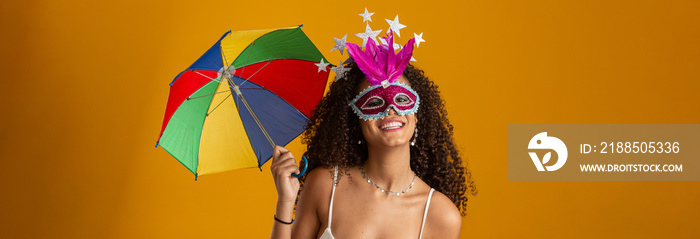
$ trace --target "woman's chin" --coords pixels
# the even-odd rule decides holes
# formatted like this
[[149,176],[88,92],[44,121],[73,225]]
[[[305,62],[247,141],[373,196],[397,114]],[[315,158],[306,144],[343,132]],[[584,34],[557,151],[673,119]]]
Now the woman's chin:
[[409,142],[408,142],[404,140],[382,140],[374,144],[369,145],[371,146],[375,146],[383,148],[400,148],[409,146]]

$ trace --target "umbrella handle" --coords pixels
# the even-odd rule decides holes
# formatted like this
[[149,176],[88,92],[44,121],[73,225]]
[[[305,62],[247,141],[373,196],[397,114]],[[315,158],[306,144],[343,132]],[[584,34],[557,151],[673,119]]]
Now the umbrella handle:
[[291,176],[298,178],[305,174],[308,167],[308,161],[306,157],[307,156],[302,156],[302,159],[304,163],[303,165],[303,169],[301,170],[299,174],[292,173]]

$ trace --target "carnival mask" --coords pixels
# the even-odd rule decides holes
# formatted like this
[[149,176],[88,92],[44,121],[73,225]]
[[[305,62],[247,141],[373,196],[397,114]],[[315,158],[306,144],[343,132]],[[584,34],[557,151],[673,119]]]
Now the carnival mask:
[[416,92],[412,90],[409,86],[399,82],[389,83],[386,89],[383,85],[378,85],[370,87],[361,92],[350,104],[354,112],[360,117],[365,120],[374,120],[388,116],[390,108],[392,108],[396,111],[398,115],[409,115],[417,112],[419,104],[419,97]]
[[358,45],[351,43],[347,43],[348,51],[351,56],[365,76],[371,87],[364,90],[350,103],[352,109],[361,118],[365,120],[374,120],[385,117],[389,114],[389,109],[392,108],[400,115],[409,115],[417,112],[419,104],[419,96],[407,85],[394,81],[402,74],[411,58],[415,39],[410,39],[406,45],[398,53],[395,53],[393,35],[392,31],[384,38],[387,43],[377,46],[373,40],[369,37],[364,52]]

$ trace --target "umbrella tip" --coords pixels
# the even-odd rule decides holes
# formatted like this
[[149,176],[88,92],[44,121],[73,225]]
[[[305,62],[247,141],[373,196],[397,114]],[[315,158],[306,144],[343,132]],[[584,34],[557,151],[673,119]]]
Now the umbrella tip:
[[305,24],[301,24],[300,26],[299,24],[299,28],[303,27],[304,25]]
[[195,174],[195,179],[193,180],[197,181],[198,175],[199,174]]
[[157,142],[155,146],[157,148],[159,146],[159,142]]

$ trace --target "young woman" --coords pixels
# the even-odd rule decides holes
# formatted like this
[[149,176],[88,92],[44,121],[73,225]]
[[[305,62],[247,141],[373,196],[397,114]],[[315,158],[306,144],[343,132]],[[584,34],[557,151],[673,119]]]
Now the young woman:
[[347,47],[352,59],[344,66],[351,69],[331,85],[330,90],[313,113],[302,138],[308,149],[304,154],[308,159],[310,172],[299,179],[290,176],[299,171],[292,153],[280,146],[275,147],[271,169],[278,193],[276,212],[271,238],[459,238],[461,218],[466,213],[467,191],[477,195],[470,174],[453,142],[451,125],[437,87],[418,69],[409,64],[414,42],[412,38],[397,55],[393,49],[393,38],[390,34],[386,39],[390,43],[377,46],[370,38],[365,51],[350,42]]

